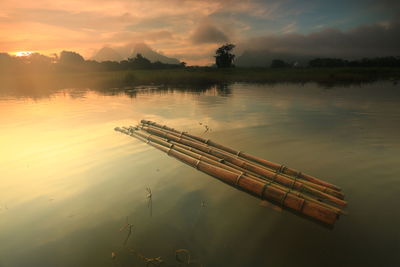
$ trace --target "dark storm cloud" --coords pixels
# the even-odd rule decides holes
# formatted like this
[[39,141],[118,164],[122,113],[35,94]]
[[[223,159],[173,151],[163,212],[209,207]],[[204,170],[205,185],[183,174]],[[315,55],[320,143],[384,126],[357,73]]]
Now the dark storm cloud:
[[365,57],[388,56],[400,56],[400,21],[396,20],[389,23],[386,23],[361,26],[348,31],[342,31],[335,29],[327,29],[306,35],[298,34],[273,35],[264,37],[252,38],[242,44],[241,47],[244,50],[267,50],[280,53],[285,52],[294,54],[314,56],[354,58]]
[[207,43],[219,43],[228,42],[229,38],[219,29],[215,26],[211,24],[207,23],[203,23],[205,24],[202,24],[196,29],[191,37],[191,39],[194,43],[198,44]]

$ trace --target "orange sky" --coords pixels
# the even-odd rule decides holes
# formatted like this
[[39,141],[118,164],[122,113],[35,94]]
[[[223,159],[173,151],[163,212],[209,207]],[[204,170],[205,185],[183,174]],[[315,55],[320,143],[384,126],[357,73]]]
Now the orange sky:
[[[157,51],[161,51],[167,55],[176,57],[187,62],[198,64],[204,64],[213,61],[211,55],[217,46],[221,44],[217,37],[215,42],[194,42],[192,36],[199,27],[213,26],[214,21],[209,20],[208,16],[222,8],[227,8],[226,3],[231,2],[228,10],[233,11],[253,8],[250,1],[207,1],[149,0],[143,1],[121,0],[114,1],[102,0],[93,0],[81,1],[73,0],[65,1],[47,0],[27,1],[1,0],[0,7],[0,52],[34,51],[46,54],[58,53],[62,50],[72,50],[80,53],[87,58],[92,56],[98,49],[105,45],[122,45],[132,42],[145,42]],[[229,27],[228,21],[218,26],[221,30]]]
[[[337,0],[333,2],[328,0],[157,0],[39,0],[32,1],[0,0],[0,52],[34,51],[45,54],[58,53],[64,50],[76,51],[88,59],[103,46],[117,46],[145,42],[154,49],[168,56],[177,58],[190,64],[207,64],[212,63],[215,49],[223,43],[232,42],[236,44],[245,43],[263,48],[274,42],[276,46],[268,49],[280,50],[282,44],[272,39],[253,39],[255,38],[273,36],[290,36],[281,40],[285,44],[293,44],[296,49],[301,45],[293,40],[301,40],[315,32],[325,34],[324,39],[319,50],[324,51],[324,45],[337,37],[330,35],[331,29],[352,35],[355,29],[365,33],[363,25],[380,26],[380,32],[384,32],[390,25],[400,25],[394,18],[400,18],[400,5],[398,0],[383,0],[379,1],[365,0]],[[386,38],[382,43],[370,48],[375,51],[381,51],[386,42]],[[303,46],[307,49],[316,50],[308,44],[315,44],[313,38]],[[369,31],[364,36],[374,40],[382,38],[375,38]],[[396,27],[396,31],[385,33],[389,38],[398,31]],[[289,47],[285,50],[292,51],[294,47]],[[370,41],[360,40],[362,44]]]

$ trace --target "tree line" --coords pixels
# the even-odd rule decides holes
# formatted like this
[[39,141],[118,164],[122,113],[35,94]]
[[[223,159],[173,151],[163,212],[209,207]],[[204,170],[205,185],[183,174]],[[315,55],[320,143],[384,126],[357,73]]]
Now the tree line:
[[[327,68],[350,67],[384,67],[395,68],[400,67],[400,57],[395,57],[390,57],[365,58],[357,60],[348,60],[337,58],[316,58],[309,61],[307,66],[313,68]],[[285,68],[296,67],[298,66],[296,62],[293,63],[289,63],[279,59],[274,59],[271,63],[270,68]]]
[[41,71],[46,72],[50,71],[71,72],[94,71],[112,71],[136,69],[170,69],[185,68],[186,64],[184,61],[179,64],[168,64],[160,62],[161,61],[152,62],[140,54],[138,54],[134,57],[119,62],[113,61],[107,61],[99,62],[92,60],[86,60],[78,53],[70,51],[62,51],[59,56],[55,54],[51,57],[37,53],[33,53],[27,56],[18,57],[10,55],[6,53],[0,53],[0,71]]
[[[139,53],[134,57],[119,62],[111,61],[98,62],[93,60],[85,60],[80,54],[70,51],[62,51],[59,56],[55,54],[51,57],[36,53],[20,57],[12,56],[6,53],[0,53],[0,72],[38,71],[47,72],[53,71],[66,72],[100,71],[112,71],[142,69],[172,69],[187,68],[185,61],[178,64],[168,64],[160,62],[152,62]],[[379,57],[375,58],[367,58],[356,60],[348,60],[336,58],[316,58],[309,61],[307,66],[314,68],[351,67],[400,67],[400,57]],[[231,68],[235,67],[234,62],[235,56],[232,52],[235,46],[234,44],[225,44],[217,49],[215,53],[215,67],[220,68]],[[296,62],[290,63],[280,59],[276,59],[271,62],[270,68],[282,68],[299,67]],[[188,67],[191,68],[204,68],[202,67]]]

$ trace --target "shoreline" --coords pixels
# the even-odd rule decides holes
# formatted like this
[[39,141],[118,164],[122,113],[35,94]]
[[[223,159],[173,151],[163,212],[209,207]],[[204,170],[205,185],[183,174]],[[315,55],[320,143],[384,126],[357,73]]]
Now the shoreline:
[[182,69],[139,70],[94,72],[54,72],[50,73],[36,72],[12,72],[0,74],[0,91],[46,92],[68,88],[88,88],[102,90],[140,86],[153,86],[202,88],[215,85],[238,83],[252,83],[256,84],[279,83],[316,83],[322,86],[353,85],[383,81],[388,81],[397,84],[400,80],[400,68],[290,68],[284,69],[262,68],[238,68],[226,69],[204,68],[189,68]]

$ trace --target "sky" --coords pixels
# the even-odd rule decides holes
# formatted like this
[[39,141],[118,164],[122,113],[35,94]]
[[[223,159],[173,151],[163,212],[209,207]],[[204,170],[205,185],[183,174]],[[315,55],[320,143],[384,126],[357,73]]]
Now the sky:
[[81,0],[38,0],[32,1],[0,0],[0,52],[15,53],[19,51],[34,51],[48,55],[65,50],[78,52],[86,58],[90,58],[101,48],[105,46],[116,47],[143,42],[165,55],[193,64],[203,65],[212,63],[215,49],[228,41],[237,44],[237,52],[240,53],[247,49],[262,49],[296,51],[300,53],[312,53],[316,51],[346,56],[356,53],[360,56],[379,56],[382,51],[400,56],[400,1],[396,0],[270,0]]

